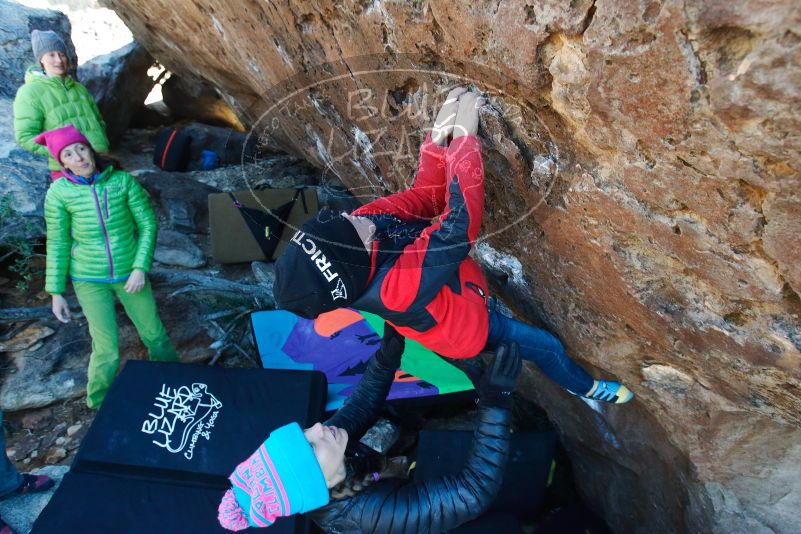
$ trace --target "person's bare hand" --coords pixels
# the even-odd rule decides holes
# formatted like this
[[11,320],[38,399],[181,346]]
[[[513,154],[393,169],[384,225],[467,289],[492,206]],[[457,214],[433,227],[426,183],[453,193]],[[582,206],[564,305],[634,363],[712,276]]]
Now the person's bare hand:
[[138,269],[134,269],[131,273],[126,283],[124,288],[126,292],[130,293],[134,293],[138,292],[142,290],[145,284],[145,273]]
[[67,323],[70,321],[71,317],[69,306],[66,300],[63,296],[59,294],[60,295],[53,295],[51,308],[54,315],[59,321],[63,323]]
[[462,95],[459,99],[455,123],[453,129],[453,139],[464,136],[474,136],[477,134],[479,122],[479,108],[485,104],[485,99],[476,93],[469,92]]
[[445,101],[439,111],[435,120],[431,135],[433,142],[444,147],[447,143],[448,137],[452,134],[459,104],[458,100],[460,96],[466,93],[467,89],[463,87],[457,87],[449,92]]

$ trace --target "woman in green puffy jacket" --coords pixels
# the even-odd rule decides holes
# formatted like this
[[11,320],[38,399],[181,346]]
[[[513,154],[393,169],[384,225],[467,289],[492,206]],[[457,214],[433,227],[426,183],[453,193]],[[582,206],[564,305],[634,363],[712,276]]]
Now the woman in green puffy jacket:
[[25,76],[25,83],[17,92],[13,106],[15,139],[23,149],[38,155],[50,157],[48,162],[52,180],[62,177],[62,167],[48,152],[46,148],[37,144],[34,139],[42,132],[71,124],[85,134],[95,152],[106,153],[109,148],[105,123],[92,96],[85,87],[68,74],[69,64],[65,42],[54,32],[34,30],[31,34],[32,47],[39,65],[28,67]]
[[76,295],[88,322],[92,343],[92,352],[88,369],[87,406],[97,408],[101,403],[119,367],[118,331],[116,322],[115,297],[119,299],[147,348],[151,360],[177,361],[177,356],[158,315],[154,298],[146,274],[151,265],[156,238],[156,220],[145,191],[130,174],[116,170],[111,165],[99,172],[96,165],[96,156],[85,136],[70,124],[61,128],[45,132],[36,137],[35,142],[46,147],[54,159],[64,166],[64,178],[52,183],[46,195],[44,208],[47,231],[47,249],[45,290],[52,295],[52,310],[58,321],[69,322],[70,314],[64,294],[68,275],[72,280]]

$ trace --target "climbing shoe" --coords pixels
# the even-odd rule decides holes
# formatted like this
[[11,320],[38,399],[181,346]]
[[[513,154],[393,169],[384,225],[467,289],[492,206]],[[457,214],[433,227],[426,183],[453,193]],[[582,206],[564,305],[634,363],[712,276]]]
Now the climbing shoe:
[[24,494],[41,492],[46,491],[53,487],[56,481],[45,475],[37,475],[25,473],[22,476],[22,484],[16,489],[7,494],[0,497],[1,500]]
[[0,534],[15,534],[14,532],[8,524],[0,517]]
[[631,400],[634,395],[626,386],[614,381],[596,380],[592,389],[587,393],[583,395],[583,397],[595,400],[619,404],[625,403]]

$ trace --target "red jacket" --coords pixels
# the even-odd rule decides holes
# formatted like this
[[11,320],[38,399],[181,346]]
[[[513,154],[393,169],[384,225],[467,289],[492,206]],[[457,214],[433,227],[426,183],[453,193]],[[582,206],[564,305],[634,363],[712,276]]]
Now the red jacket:
[[372,251],[373,273],[365,291],[353,304],[355,308],[377,314],[393,325],[403,335],[446,357],[467,358],[477,355],[484,347],[488,336],[487,285],[481,269],[468,255],[480,229],[484,200],[484,180],[480,141],[474,136],[458,137],[446,148],[432,143],[429,135],[421,146],[418,172],[411,189],[376,200],[354,211],[353,215],[368,217],[376,223],[377,232]]

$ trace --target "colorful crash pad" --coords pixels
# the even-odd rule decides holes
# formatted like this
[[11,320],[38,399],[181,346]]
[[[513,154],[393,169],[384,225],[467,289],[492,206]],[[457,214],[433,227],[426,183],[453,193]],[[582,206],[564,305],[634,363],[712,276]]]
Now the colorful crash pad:
[[[328,381],[328,397],[326,410],[334,410],[339,408],[361,378],[369,359],[380,345],[385,321],[374,314],[343,308],[324,314],[312,321],[283,310],[254,312],[251,316],[254,337],[264,368],[279,369],[316,370],[324,372]],[[418,398],[469,391],[473,389],[472,383],[463,372],[417,342],[407,339],[401,365],[388,396],[388,400]]]

